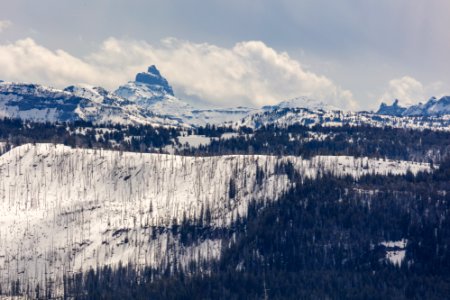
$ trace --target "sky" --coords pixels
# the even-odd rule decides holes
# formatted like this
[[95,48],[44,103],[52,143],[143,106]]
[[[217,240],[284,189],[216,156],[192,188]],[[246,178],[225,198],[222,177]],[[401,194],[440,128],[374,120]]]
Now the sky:
[[258,107],[302,96],[320,100],[344,109],[365,110],[376,109],[381,101],[390,102],[397,98],[405,106],[450,93],[450,1],[446,0],[242,0],[166,0],[162,1],[144,0],[5,0],[0,11],[0,79],[7,81],[34,82],[60,88],[74,84],[99,85],[112,90],[134,78],[135,74],[155,64],[172,85],[178,97],[200,106],[227,107],[239,105]]

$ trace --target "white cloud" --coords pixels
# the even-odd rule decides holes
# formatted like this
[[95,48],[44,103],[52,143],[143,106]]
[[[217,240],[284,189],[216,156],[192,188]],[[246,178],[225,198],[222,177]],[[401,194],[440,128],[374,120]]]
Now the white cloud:
[[401,105],[408,106],[415,104],[424,99],[425,93],[423,84],[417,80],[409,76],[405,76],[401,78],[393,79],[389,82],[388,87],[384,94],[381,96],[381,101],[389,103],[396,99],[400,101]]
[[7,29],[8,28],[12,25],[12,22],[8,20],[0,20],[0,33]]
[[205,43],[195,43],[171,38],[154,45],[139,41],[126,41],[110,38],[103,43],[99,50],[83,58],[77,58],[62,50],[53,51],[37,44],[29,38],[7,45],[0,46],[0,69],[4,80],[29,81],[61,86],[82,82],[114,89],[120,84],[132,79],[137,72],[142,71],[150,64],[156,64],[181,97],[204,100],[207,104],[219,106],[250,105],[258,106],[276,103],[280,101],[299,96],[307,96],[321,100],[342,108],[355,108],[355,103],[351,92],[343,89],[327,78],[307,70],[297,61],[284,52],[278,52],[259,41],[240,42],[231,48],[224,48]]
[[444,95],[443,89],[444,85],[440,82],[436,82],[429,84],[425,85],[416,79],[409,76],[405,76],[400,78],[394,79],[390,81],[386,90],[381,97],[380,102],[391,103],[394,99],[398,99],[401,106],[410,106],[427,100],[433,96],[440,97]]
[[13,81],[36,82],[50,85],[58,87],[63,87],[71,83],[78,82],[95,82],[102,74],[97,67],[92,66],[84,61],[73,56],[62,50],[52,51],[35,43],[32,39],[24,39],[11,44],[0,46],[0,73],[3,80]]

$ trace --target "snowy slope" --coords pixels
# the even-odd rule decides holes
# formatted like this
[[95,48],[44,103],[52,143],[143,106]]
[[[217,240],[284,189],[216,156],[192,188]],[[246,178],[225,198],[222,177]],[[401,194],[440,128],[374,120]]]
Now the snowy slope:
[[[369,173],[404,173],[408,170],[415,172],[429,169],[428,164],[326,156],[305,160],[298,157],[247,156],[189,157],[154,154],[125,153],[110,151],[73,149],[60,145],[39,144],[20,146],[0,156],[0,245],[0,266],[1,282],[18,277],[36,282],[44,279],[45,272],[59,284],[64,273],[110,264],[115,265],[120,261],[153,266],[165,265],[176,252],[183,264],[200,257],[207,259],[217,258],[220,252],[220,240],[199,241],[189,247],[183,247],[168,232],[155,240],[148,239],[154,226],[168,227],[175,222],[180,223],[184,216],[193,219],[209,211],[213,226],[227,226],[236,215],[245,216],[250,200],[264,201],[276,199],[292,185],[286,175],[273,173],[277,164],[283,161],[290,161],[303,177],[314,177],[319,172],[331,172],[337,176],[348,174],[358,176]],[[237,193],[234,198],[230,200],[229,191],[231,178],[235,184]],[[255,179],[257,167],[264,171],[264,178],[259,185]]]

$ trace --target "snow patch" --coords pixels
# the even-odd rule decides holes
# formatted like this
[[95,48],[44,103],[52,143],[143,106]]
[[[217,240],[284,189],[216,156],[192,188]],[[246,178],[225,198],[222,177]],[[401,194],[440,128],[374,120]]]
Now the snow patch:
[[186,143],[191,147],[198,147],[202,145],[209,145],[211,142],[211,138],[203,135],[191,135],[187,136],[178,137],[179,142],[183,145],[187,144]]
[[403,240],[395,241],[386,241],[379,243],[382,245],[387,248],[386,249],[386,253],[385,258],[391,262],[393,264],[400,267],[406,255],[406,248],[408,241],[407,239],[401,239]]

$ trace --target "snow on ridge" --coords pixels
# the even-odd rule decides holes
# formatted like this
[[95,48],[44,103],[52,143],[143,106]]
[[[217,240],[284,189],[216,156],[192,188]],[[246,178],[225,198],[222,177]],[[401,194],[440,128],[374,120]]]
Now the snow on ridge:
[[[0,157],[0,245],[6,245],[0,248],[0,274],[10,269],[10,278],[18,277],[36,280],[42,280],[45,267],[52,269],[56,281],[64,273],[92,267],[131,261],[141,265],[159,265],[167,259],[161,245],[170,240],[171,236],[162,236],[157,240],[149,241],[152,226],[169,227],[176,220],[179,224],[184,216],[191,219],[200,217],[201,212],[210,211],[212,226],[228,226],[238,216],[246,216],[249,201],[274,201],[291,187],[292,183],[285,174],[275,174],[276,166],[281,162],[290,162],[303,177],[315,178],[319,169],[321,173],[330,172],[336,176],[351,175],[357,177],[371,173],[385,174],[389,172],[403,174],[410,170],[414,173],[423,170],[429,170],[428,164],[336,156],[319,156],[309,160],[291,156],[283,157],[256,155],[236,155],[205,157],[194,157],[163,154],[134,153],[104,150],[76,149],[61,145],[45,144],[28,144],[14,148]],[[186,264],[192,253],[200,251],[205,259],[217,258],[220,252],[220,241],[205,241],[186,249],[179,248],[185,255]],[[261,183],[256,182],[257,169],[263,170],[265,175]],[[230,182],[236,187],[236,194],[230,197]],[[5,279],[0,275],[0,281],[4,287]]]

